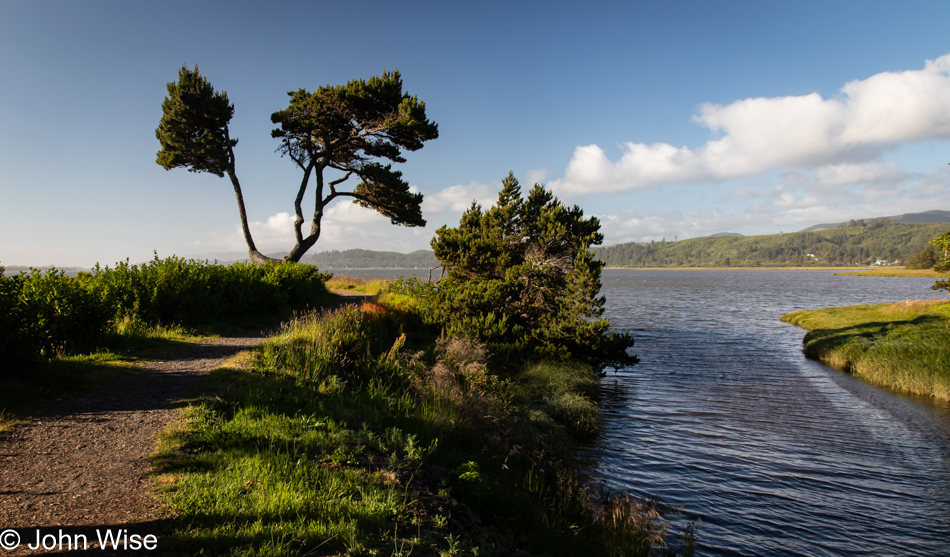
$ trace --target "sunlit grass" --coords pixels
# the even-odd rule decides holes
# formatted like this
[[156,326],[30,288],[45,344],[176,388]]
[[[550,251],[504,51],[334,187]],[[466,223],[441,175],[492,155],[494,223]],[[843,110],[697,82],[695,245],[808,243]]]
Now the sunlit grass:
[[[176,554],[235,555],[485,555],[514,552],[528,542],[535,552],[552,555],[646,555],[666,524],[659,515],[646,516],[633,500],[622,500],[622,520],[608,523],[568,463],[571,434],[587,436],[597,431],[596,373],[576,364],[538,364],[507,378],[494,376],[484,348],[463,339],[435,337],[434,332],[406,326],[411,315],[379,300],[361,306],[299,316],[257,349],[238,356],[203,379],[199,394],[163,434],[160,449],[154,456],[154,471],[175,527],[162,537],[164,548]],[[642,518],[648,526],[638,531],[627,526]],[[691,554],[691,531],[681,552]]]
[[376,295],[388,287],[391,281],[378,279],[367,280],[354,277],[338,276],[336,275],[325,283],[327,288],[331,290],[343,290],[363,293],[372,295]]
[[782,316],[782,320],[809,330],[804,339],[804,351],[807,356],[837,369],[851,373],[872,383],[907,393],[935,398],[941,400],[950,400],[950,302],[943,301],[914,300],[889,304],[864,305],[801,311]]

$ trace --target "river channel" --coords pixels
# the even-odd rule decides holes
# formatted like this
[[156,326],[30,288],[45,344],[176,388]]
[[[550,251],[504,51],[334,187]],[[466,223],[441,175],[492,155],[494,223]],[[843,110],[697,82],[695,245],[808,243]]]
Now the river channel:
[[780,316],[794,310],[935,297],[928,279],[835,276],[826,271],[661,271],[605,270],[602,289],[607,298],[606,315],[616,328],[632,330],[641,364],[609,375],[604,382],[603,435],[584,455],[593,461],[591,474],[611,487],[683,508],[682,520],[699,521],[698,554],[703,555],[950,555],[950,413],[947,406],[898,395],[869,386],[844,374],[803,358],[801,350],[804,330],[778,321]]

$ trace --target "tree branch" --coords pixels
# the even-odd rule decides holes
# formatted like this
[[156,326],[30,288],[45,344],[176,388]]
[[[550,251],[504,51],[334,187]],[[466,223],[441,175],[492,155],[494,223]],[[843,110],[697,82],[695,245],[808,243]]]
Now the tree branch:
[[[346,175],[338,179],[329,182],[329,186],[331,191],[331,195],[336,194],[335,186],[348,180],[353,173],[352,169],[346,173]],[[327,204],[325,200],[324,206]]]
[[314,165],[312,158],[310,162],[304,169],[304,176],[301,182],[294,204],[296,217],[294,223],[294,230],[296,242],[299,246],[303,241],[301,227],[304,222],[304,218],[302,212],[302,202]]

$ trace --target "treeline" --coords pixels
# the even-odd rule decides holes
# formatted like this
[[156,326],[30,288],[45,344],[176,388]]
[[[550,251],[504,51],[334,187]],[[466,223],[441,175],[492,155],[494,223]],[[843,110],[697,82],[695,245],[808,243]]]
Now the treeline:
[[628,243],[595,249],[596,255],[609,266],[626,267],[781,266],[847,266],[872,264],[879,260],[906,263],[928,247],[930,240],[946,231],[949,225],[945,223],[897,223],[887,220],[865,222],[853,221],[836,229],[816,231],[754,236],[727,236],[705,237],[670,242]]
[[366,268],[432,268],[439,264],[431,250],[418,250],[407,254],[385,251],[375,251],[360,249],[351,249],[343,251],[332,250],[310,255],[304,257],[303,261],[325,269]]
[[82,272],[73,277],[54,269],[0,277],[0,362],[37,357],[49,358],[62,354],[86,353],[102,347],[110,333],[130,332],[138,328],[159,325],[199,326],[227,320],[248,321],[318,305],[327,292],[324,283],[329,277],[310,265],[258,265],[243,263],[224,266],[173,257],[163,260],[156,258],[147,264],[131,265],[127,261],[118,263],[114,268],[97,266],[89,273]]

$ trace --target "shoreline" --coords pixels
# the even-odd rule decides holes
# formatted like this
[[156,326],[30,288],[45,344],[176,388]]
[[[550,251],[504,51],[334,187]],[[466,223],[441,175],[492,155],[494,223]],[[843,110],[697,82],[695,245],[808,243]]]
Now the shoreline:
[[950,368],[945,364],[950,358],[950,300],[910,300],[901,302],[836,307],[797,311],[781,316],[780,320],[808,330],[803,339],[803,352],[806,357],[875,385],[906,394],[928,397],[939,401],[950,402]]

